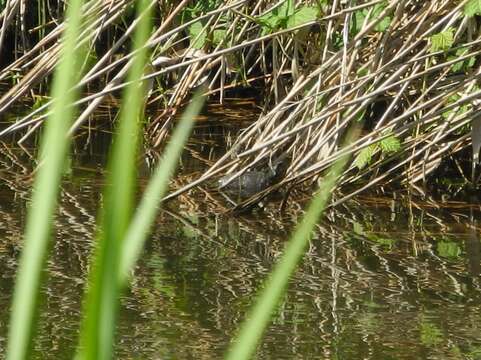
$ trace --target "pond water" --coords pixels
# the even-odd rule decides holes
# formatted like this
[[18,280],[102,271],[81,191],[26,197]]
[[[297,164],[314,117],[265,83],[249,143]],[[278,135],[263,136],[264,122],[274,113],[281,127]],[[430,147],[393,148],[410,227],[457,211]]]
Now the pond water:
[[[306,256],[292,279],[287,293],[275,315],[258,350],[258,359],[481,359],[481,251],[479,219],[481,213],[479,204],[411,199],[404,193],[375,197],[360,197],[327,214],[319,224]],[[243,319],[257,289],[279,256],[293,226],[301,215],[300,205],[293,201],[284,214],[278,214],[276,200],[251,214],[239,215],[222,214],[217,201],[204,189],[198,189],[168,203],[159,216],[130,286],[123,296],[116,350],[118,359],[221,359],[239,323]],[[76,342],[81,300],[103,181],[106,147],[103,141],[94,142],[85,149],[79,147],[73,156],[62,190],[47,278],[43,286],[43,301],[35,359],[70,359]],[[10,304],[31,182],[32,160],[27,152],[7,144],[0,144],[0,354],[5,347]],[[219,128],[208,136],[198,136],[187,146],[179,176],[174,182],[174,186],[196,177],[222,149],[216,145],[216,135],[224,137],[227,128]]]

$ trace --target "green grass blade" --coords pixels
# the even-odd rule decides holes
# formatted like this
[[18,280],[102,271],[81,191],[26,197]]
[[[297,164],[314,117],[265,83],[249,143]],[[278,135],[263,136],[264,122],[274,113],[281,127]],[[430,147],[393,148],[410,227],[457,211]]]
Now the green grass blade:
[[28,212],[24,246],[20,261],[14,293],[7,350],[7,359],[12,360],[29,359],[32,345],[39,294],[40,284],[44,265],[47,256],[54,214],[56,209],[60,183],[70,140],[66,135],[69,127],[73,119],[74,109],[71,105],[76,97],[76,92],[70,91],[81,76],[75,73],[82,55],[80,49],[75,49],[81,23],[81,0],[71,0],[67,12],[68,23],[64,37],[64,43],[59,64],[55,74],[52,89],[53,102],[51,115],[46,122],[45,134],[42,138],[40,154],[41,164],[35,179],[32,197],[32,202]]
[[119,276],[119,261],[122,244],[131,216],[135,185],[135,174],[137,163],[137,151],[141,120],[141,111],[144,98],[144,84],[139,80],[144,70],[148,54],[146,49],[142,49],[149,36],[150,32],[150,19],[147,0],[142,0],[138,2],[137,14],[142,16],[134,35],[134,50],[140,49],[134,58],[128,77],[130,84],[124,92],[119,124],[109,160],[107,185],[104,194],[104,206],[101,212],[99,230],[89,280],[84,307],[84,318],[81,331],[80,340],[79,359],[112,359],[114,338],[119,302],[120,288],[118,280]]
[[302,221],[296,228],[284,251],[280,260],[273,269],[249,315],[241,327],[237,338],[231,346],[226,356],[227,360],[237,360],[250,359],[254,353],[265,329],[269,323],[273,312],[277,306],[287,287],[290,278],[303,255],[311,237],[312,232],[327,204],[333,189],[347,161],[347,157],[344,157],[335,164],[322,183],[321,188],[312,200],[306,213]]
[[120,267],[120,283],[124,283],[128,278],[130,272],[141,253],[145,241],[148,235],[149,230],[153,223],[160,203],[168,188],[169,180],[178,163],[178,160],[191,131],[194,117],[198,114],[203,104],[203,99],[200,95],[196,95],[191,103],[185,111],[171,138],[169,143],[165,150],[162,161],[158,165],[152,178],[149,182],[135,215],[129,228],[123,246]]

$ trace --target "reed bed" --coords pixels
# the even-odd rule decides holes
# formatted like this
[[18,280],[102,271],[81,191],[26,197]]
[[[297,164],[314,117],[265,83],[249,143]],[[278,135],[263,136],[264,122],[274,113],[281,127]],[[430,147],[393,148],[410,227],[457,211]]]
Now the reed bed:
[[[353,160],[344,173],[338,185],[357,184],[356,189],[334,203],[338,204],[366,189],[395,182],[411,186],[423,193],[422,186],[445,159],[473,145],[472,169],[458,167],[466,181],[477,182],[475,167],[478,158],[479,142],[476,130],[479,112],[476,105],[481,93],[477,84],[479,73],[479,38],[475,14],[479,12],[473,1],[455,2],[415,2],[409,1],[383,2],[377,1],[345,9],[341,4],[327,8],[318,22],[320,29],[310,26],[308,35],[301,36],[301,30],[274,33],[273,38],[263,39],[261,49],[269,48],[258,55],[259,62],[265,63],[270,60],[272,76],[267,82],[268,88],[266,103],[272,105],[251,126],[242,132],[230,150],[203,177],[208,178],[219,172],[231,174],[232,180],[252,169],[267,167],[275,158],[288,158],[289,166],[281,182],[237,206],[241,208],[256,202],[267,193],[280,188],[286,189],[315,182],[334,162],[346,153],[353,155]],[[350,123],[363,121],[365,125],[362,136],[342,150],[339,145]]]
[[[222,102],[230,90],[248,87],[262,88],[263,113],[247,128],[238,134],[231,149],[199,179],[188,187],[227,173],[233,179],[250,170],[268,166],[273,160],[282,156],[288,164],[280,182],[239,206],[247,206],[273,190],[291,188],[313,183],[338,159],[346,153],[354,156],[338,185],[357,184],[357,189],[348,198],[364,190],[394,182],[408,185],[420,190],[444,159],[468,148],[471,142],[471,125],[479,114],[475,104],[481,93],[478,87],[480,42],[477,17],[481,12],[476,1],[365,1],[360,3],[315,1],[202,1],[195,3],[185,1],[148,4],[157,25],[145,45],[152,54],[142,76],[151,89],[149,103],[159,111],[146,122],[144,130],[146,144],[153,148],[161,147],[169,133],[176,115],[197,87],[203,84],[214,101]],[[143,15],[136,17],[130,13],[131,1],[117,0],[109,2],[86,1],[83,11],[90,20],[82,29],[79,46],[88,45],[94,65],[87,70],[76,88],[88,86],[89,92],[76,101],[82,110],[70,128],[70,134],[89,126],[92,114],[108,96],[130,84],[125,76],[137,51],[126,51],[130,36]],[[19,0],[8,2],[2,13],[1,46],[24,39],[14,59],[0,70],[0,80],[11,80],[16,84],[0,98],[0,114],[6,112],[19,99],[40,90],[57,62],[64,23],[59,19],[43,17],[42,38],[33,46],[27,46],[31,30],[22,25],[22,5]],[[21,143],[39,128],[49,112],[50,100],[2,130],[0,136],[22,131]],[[339,145],[349,124],[362,120],[365,124],[363,134],[344,150]],[[481,144],[475,135],[472,170],[462,169],[462,175],[469,181],[476,182],[475,166]]]

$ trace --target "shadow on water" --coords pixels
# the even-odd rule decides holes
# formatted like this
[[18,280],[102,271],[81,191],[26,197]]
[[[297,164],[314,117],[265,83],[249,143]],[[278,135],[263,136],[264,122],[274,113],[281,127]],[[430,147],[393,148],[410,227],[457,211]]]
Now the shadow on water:
[[[336,359],[477,359],[481,357],[480,223],[480,206],[456,202],[440,204],[415,200],[398,194],[381,197],[359,197],[343,207],[330,211],[319,225],[304,260],[299,268],[258,352],[258,358],[273,359],[315,358]],[[214,210],[220,203],[201,187],[168,203],[157,219],[156,226],[134,275],[132,283],[123,298],[117,350],[118,358],[209,359],[221,357],[239,322],[244,316],[258,287],[280,254],[292,228],[301,215],[300,205],[293,201],[282,216],[275,210],[279,203],[267,204],[267,209],[240,216],[231,216]],[[59,213],[55,222],[56,239],[49,262],[48,282],[44,285],[40,332],[36,346],[37,358],[69,358],[76,342],[82,288],[84,284],[101,190],[106,146],[98,145],[88,157],[81,150],[72,158],[62,190]],[[0,248],[0,349],[4,348],[9,307],[31,181],[32,161],[24,151],[2,143],[0,154],[0,229],[2,242]],[[204,170],[223,150],[218,138],[225,138],[225,127],[207,136],[203,135],[201,123],[183,158],[181,173],[174,183],[192,179]]]

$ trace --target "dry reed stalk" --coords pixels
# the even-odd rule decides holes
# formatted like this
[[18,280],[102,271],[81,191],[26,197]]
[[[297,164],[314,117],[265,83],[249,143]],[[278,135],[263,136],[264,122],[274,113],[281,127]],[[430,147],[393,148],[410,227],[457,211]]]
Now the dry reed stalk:
[[[288,169],[278,188],[314,181],[339,158],[347,153],[357,157],[370,148],[374,148],[370,165],[360,169],[354,162],[346,171],[340,185],[362,181],[367,183],[362,189],[399,180],[412,184],[426,180],[444,158],[467,146],[464,129],[477,113],[469,109],[473,100],[480,98],[476,83],[481,75],[481,68],[473,68],[462,74],[451,74],[453,65],[471,61],[481,53],[481,38],[477,38],[477,28],[474,20],[464,15],[463,9],[468,0],[455,3],[449,0],[420,2],[412,0],[390,1],[377,0],[351,6],[350,2],[334,1],[323,8],[324,17],[288,29],[276,28],[266,34],[257,19],[284,5],[281,1],[262,1],[251,4],[246,1],[227,1],[217,8],[203,13],[198,17],[180,24],[175,22],[177,17],[189,4],[184,0],[165,12],[160,27],[153,33],[147,45],[153,50],[153,70],[145,73],[144,80],[161,79],[164,90],[154,99],[162,99],[164,106],[160,116],[151,120],[146,132],[153,145],[160,145],[168,134],[177,109],[184,104],[193,89],[202,81],[208,84],[210,94],[218,92],[222,103],[225,90],[238,84],[264,80],[266,92],[265,112],[248,128],[241,132],[230,150],[199,179],[185,189],[227,172],[233,179],[282,155],[289,159]],[[101,80],[104,88],[82,98],[78,103],[86,106],[70,131],[76,131],[109,94],[126,86],[124,77],[134,53],[118,53],[139,21],[135,18],[122,36],[118,38],[80,82],[79,87]],[[19,83],[0,99],[0,111],[5,111],[19,98],[47,76],[56,62],[54,54],[59,50],[58,39],[63,26],[61,22],[43,40],[0,72],[2,80],[21,69],[27,73]],[[99,4],[87,3],[88,13],[98,21],[84,31],[84,43],[92,47],[102,31],[113,26],[113,19],[118,18],[129,1],[118,0]],[[45,117],[46,104],[2,131],[1,136],[30,126],[22,141],[37,129]],[[189,38],[187,29],[200,20],[207,36],[213,36],[215,29],[224,28],[224,38],[196,52],[193,44],[201,37]],[[347,128],[362,117],[366,119],[365,132],[351,145],[341,150],[339,144]],[[453,45],[448,49],[432,51],[432,36],[453,28]],[[392,154],[385,154],[377,144],[393,136],[399,141],[402,149]],[[5,31],[8,18],[17,14],[8,8],[2,13],[3,24],[0,34]],[[240,72],[230,71],[229,57],[234,57],[242,67]],[[14,7],[19,1],[9,1]],[[180,44],[190,42],[188,48]],[[261,196],[271,192],[268,188]]]
[[[466,22],[461,10],[464,3],[454,5],[448,1],[419,7],[409,1],[396,2],[394,10],[395,15],[387,31],[381,36],[373,37],[375,43],[362,47],[356,37],[331,56],[324,55],[324,64],[309,74],[309,80],[317,76],[316,84],[306,81],[288,94],[289,99],[298,97],[293,104],[277,106],[270,112],[262,116],[233,146],[233,151],[214,165],[212,169],[229,164],[233,179],[269,158],[280,156],[280,152],[290,151],[291,165],[285,178],[280,184],[239,206],[247,206],[275,188],[286,187],[317,177],[342,155],[336,144],[346,128],[362,110],[381,100],[386,104],[373,129],[346,150],[355,155],[369,146],[378,143],[387,137],[396,136],[403,144],[403,149],[393,156],[376,161],[363,171],[358,171],[354,165],[349,168],[342,180],[342,185],[375,175],[359,192],[382,182],[387,183],[392,182],[394,178],[412,183],[425,180],[427,175],[436,169],[443,157],[449,156],[467,146],[466,140],[470,135],[459,136],[455,141],[446,139],[470,123],[471,119],[477,115],[469,111],[460,116],[456,114],[464,104],[469,104],[481,95],[480,91],[473,91],[479,72],[450,83],[448,74],[452,65],[460,61],[469,59],[479,54],[479,39],[471,39],[466,44],[467,53],[452,59],[443,60],[434,65],[430,60],[441,54],[429,52],[430,44],[426,41],[430,36],[459,22]],[[371,70],[367,78],[352,74],[357,58],[367,59]],[[374,23],[364,24],[361,33],[372,30]],[[323,97],[329,98],[320,110],[316,103]],[[421,86],[431,75],[439,75],[426,86]],[[461,96],[453,102],[452,97],[462,92]],[[463,35],[458,29],[454,39]],[[328,54],[327,40],[323,54]],[[305,92],[304,99],[300,95],[300,90]],[[441,121],[449,111],[445,123]],[[408,39],[399,45],[399,39]],[[348,21],[344,19],[344,32]],[[230,160],[230,155],[235,155],[235,160]],[[443,87],[437,87],[443,81]],[[305,116],[310,111],[312,116]]]

